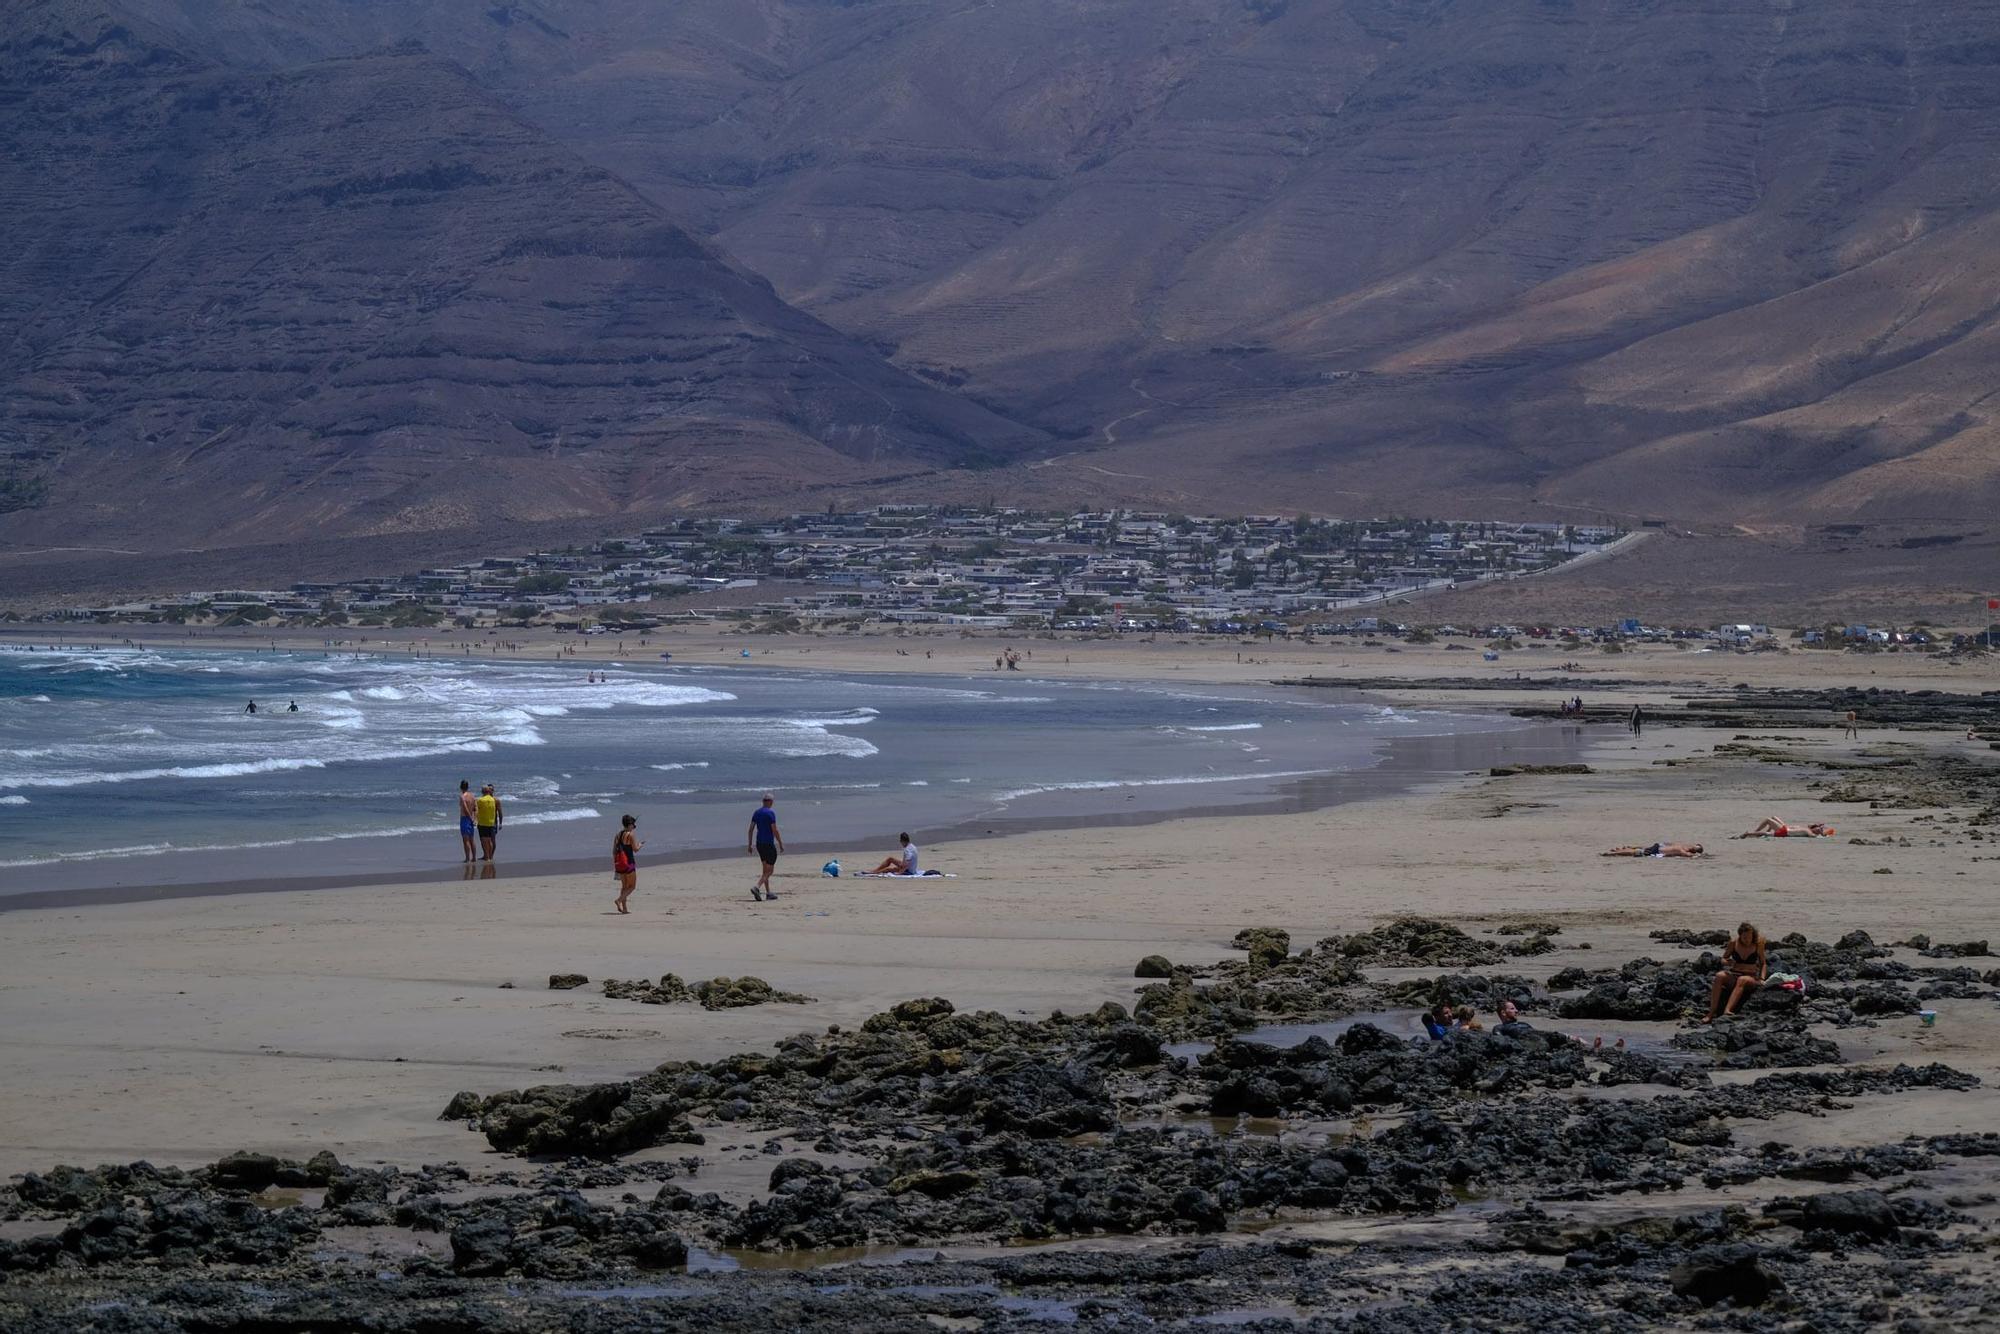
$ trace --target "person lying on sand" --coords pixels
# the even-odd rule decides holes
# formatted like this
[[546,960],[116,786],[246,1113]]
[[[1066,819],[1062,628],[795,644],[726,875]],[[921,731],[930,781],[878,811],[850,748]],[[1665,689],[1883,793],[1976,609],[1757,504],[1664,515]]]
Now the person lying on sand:
[[1736,935],[1724,949],[1722,958],[1723,968],[1714,975],[1708,1012],[1701,1022],[1710,1025],[1718,1016],[1718,1009],[1723,1016],[1732,1016],[1745,997],[1762,984],[1768,975],[1769,965],[1767,945],[1764,937],[1750,922],[1739,924]]
[[1766,816],[1752,829],[1736,837],[1743,839],[1765,837],[1779,838],[1792,837],[1829,837],[1835,833],[1834,828],[1821,822],[1812,822],[1803,826],[1789,825],[1775,818]]
[[1697,843],[1655,843],[1643,847],[1632,845],[1616,847],[1601,854],[1602,856],[1621,857],[1662,857],[1695,858],[1705,856],[1704,845]]

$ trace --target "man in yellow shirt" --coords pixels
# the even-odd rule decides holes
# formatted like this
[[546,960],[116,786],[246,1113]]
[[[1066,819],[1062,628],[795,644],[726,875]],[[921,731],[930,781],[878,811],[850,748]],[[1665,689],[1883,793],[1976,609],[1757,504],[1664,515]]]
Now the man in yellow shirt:
[[502,806],[494,791],[494,786],[489,782],[483,786],[481,794],[475,803],[475,817],[483,854],[482,861],[491,862],[494,858],[497,835],[504,818]]

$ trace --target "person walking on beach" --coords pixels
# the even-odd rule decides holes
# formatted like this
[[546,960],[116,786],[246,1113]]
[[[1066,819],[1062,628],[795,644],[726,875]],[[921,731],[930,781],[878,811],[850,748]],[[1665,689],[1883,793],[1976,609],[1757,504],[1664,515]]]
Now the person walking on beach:
[[636,886],[636,854],[645,844],[636,838],[636,817],[626,813],[622,818],[621,828],[614,840],[613,856],[614,872],[619,884],[619,893],[614,902],[615,910],[621,914],[629,913],[627,903]]
[[489,862],[494,860],[497,836],[504,819],[502,804],[495,794],[493,783],[483,785],[481,794],[475,801],[475,818],[483,855],[481,860]]
[[1844,739],[1858,739],[1857,716],[1856,711],[1848,709],[1844,717]]
[[459,809],[459,830],[462,840],[465,863],[470,864],[475,860],[476,808],[476,799],[470,790],[469,781],[461,779],[458,801]]
[[1632,734],[1635,738],[1641,736],[1645,718],[1642,707],[1635,703],[1629,716],[1629,725]]
[[762,795],[760,808],[754,811],[750,821],[746,851],[754,851],[762,863],[761,875],[753,885],[752,896],[756,901],[773,900],[777,897],[770,884],[778,856],[783,850],[783,843],[774,808],[774,796],[768,792]]

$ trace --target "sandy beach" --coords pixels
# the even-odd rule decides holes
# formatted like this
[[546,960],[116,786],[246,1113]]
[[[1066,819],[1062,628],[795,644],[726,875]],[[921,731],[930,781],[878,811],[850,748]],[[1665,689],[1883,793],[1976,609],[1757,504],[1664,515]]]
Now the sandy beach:
[[[711,1058],[829,1023],[852,1023],[902,998],[935,994],[1016,1016],[1132,999],[1132,963],[1149,952],[1206,963],[1244,926],[1275,924],[1308,941],[1408,912],[1474,925],[1537,917],[1565,923],[1564,950],[1525,967],[1532,973],[1645,953],[1650,928],[1728,926],[1747,916],[1772,934],[1863,928],[1879,939],[2000,937],[1992,867],[1958,842],[1867,850],[1846,843],[1910,833],[1910,812],[1836,808],[1841,837],[1821,843],[1726,841],[1767,813],[1805,821],[1823,809],[1793,770],[1703,757],[1721,736],[1694,729],[1654,729],[1635,742],[1619,728],[1587,728],[1592,775],[1469,777],[1417,793],[1302,815],[1196,818],[1131,829],[1060,831],[927,848],[928,862],[957,874],[937,884],[822,879],[814,848],[794,847],[781,868],[778,904],[750,902],[751,859],[647,869],[630,919],[611,915],[609,874],[320,890],[7,914],[0,932],[8,1078],[0,1092],[0,1171],[128,1157],[195,1163],[240,1146],[407,1163],[475,1148],[436,1112],[459,1089],[625,1077],[669,1056]],[[1845,681],[1863,659],[1825,655],[1724,655],[1658,651],[1616,670],[1690,689],[1742,680],[1764,685]],[[755,975],[819,1002],[714,1013],[607,1002],[596,983],[673,972],[689,977]],[[1186,664],[1208,680],[1383,670],[1359,649],[1236,666],[1214,650]],[[1896,688],[1992,688],[2000,673],[1901,656],[1877,669]],[[1925,1051],[2000,1054],[1980,1005],[1920,1035]],[[1611,844],[1703,840],[1717,855],[1698,864],[1599,858]],[[1080,669],[1142,675],[1157,645],[1070,652]],[[1470,656],[1425,648],[1385,660],[1416,679]],[[880,645],[813,654],[815,668],[882,666]],[[1862,754],[1885,738],[1845,742],[1830,728],[1806,744],[1831,758]],[[1984,753],[1985,745],[1944,736],[1896,743]],[[548,975],[585,973],[589,988],[550,994]],[[1417,687],[1411,703],[1448,697]]]
[[[1799,730],[1782,743],[1792,763],[1741,751],[1729,730],[1651,727],[1640,737],[1602,723],[1582,729],[1588,773],[1453,776],[1413,791],[1296,815],[1213,815],[1132,828],[1051,831],[925,847],[926,862],[956,875],[926,883],[820,878],[814,848],[790,848],[771,904],[750,901],[751,858],[644,869],[630,917],[614,916],[609,873],[198,897],[158,903],[10,911],[0,918],[1,1174],[134,1159],[193,1167],[245,1148],[299,1160],[329,1149],[345,1164],[508,1163],[441,1110],[456,1093],[631,1079],[666,1059],[712,1061],[929,996],[1023,1020],[1135,1001],[1134,963],[1148,954],[1198,966],[1229,958],[1240,928],[1278,926],[1301,944],[1419,913],[1484,937],[1510,922],[1560,924],[1553,952],[1505,964],[1537,984],[1561,969],[1683,955],[1648,938],[1659,928],[1714,930],[1748,918],[1774,939],[1796,931],[1820,941],[1861,929],[1878,942],[2000,940],[2000,903],[1992,892],[2000,841],[1960,822],[1977,807],[1822,799],[1843,765],[1996,764],[1990,743],[1942,732]],[[1753,1133],[1799,1146],[1868,1145],[2000,1125],[2000,1011],[1987,996],[1935,1001],[1935,1028],[1901,1016],[1839,1038],[1851,1062],[1867,1067],[1944,1062],[1983,1081],[1981,1087],[1862,1099],[1848,1115],[1779,1117]],[[1493,709],[1550,695],[1503,680],[1493,692],[1440,691],[1424,679],[1489,667],[1465,652],[1311,647],[1245,650],[1128,644],[1039,650],[1033,669],[1247,681],[1296,676],[1406,676],[1394,698]],[[1914,655],[1700,654],[1663,649],[1588,661],[1610,698],[1665,704],[1676,694],[1735,685],[1992,690],[2000,680],[1991,658],[1964,667]],[[751,975],[815,1001],[716,1011],[608,999],[601,983],[671,973],[690,980]],[[762,1194],[764,1166],[732,1167],[743,1142],[724,1133],[704,1148],[711,1188],[746,1201]],[[796,653],[801,668],[895,670],[894,646],[867,642]],[[1731,841],[1765,815],[1836,823],[1834,839]],[[1702,841],[1713,855],[1698,861],[1603,859],[1610,845]],[[1563,1024],[1581,1037],[1672,1033],[1673,1025]],[[674,653],[740,652],[736,638]],[[590,979],[574,991],[548,989],[561,972]],[[1425,976],[1391,968],[1370,979]]]

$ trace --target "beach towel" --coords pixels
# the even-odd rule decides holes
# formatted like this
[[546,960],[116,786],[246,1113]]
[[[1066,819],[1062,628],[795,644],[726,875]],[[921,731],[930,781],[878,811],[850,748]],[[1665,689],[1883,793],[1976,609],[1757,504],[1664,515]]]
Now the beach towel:
[[852,878],[889,878],[912,879],[943,878],[957,878],[955,873],[946,873],[934,870],[926,870],[918,874],[863,872],[852,873]]

